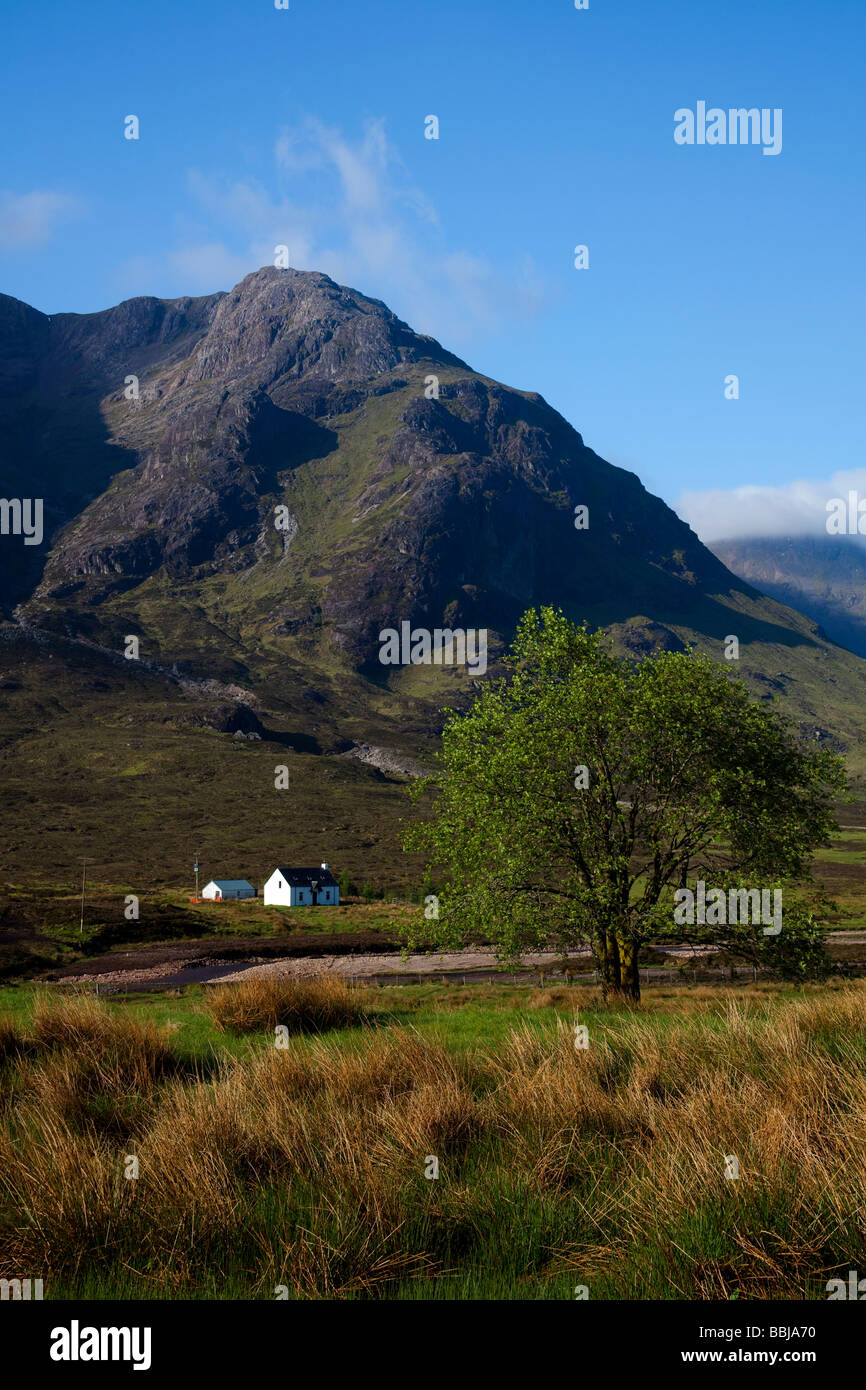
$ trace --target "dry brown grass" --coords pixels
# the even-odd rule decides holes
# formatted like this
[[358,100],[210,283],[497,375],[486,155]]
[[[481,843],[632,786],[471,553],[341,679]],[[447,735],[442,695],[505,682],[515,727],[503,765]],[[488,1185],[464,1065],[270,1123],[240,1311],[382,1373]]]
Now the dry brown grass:
[[56,1260],[81,1259],[85,1251],[103,1260],[128,1236],[131,1185],[123,1181],[121,1164],[111,1145],[89,1128],[69,1123],[63,1114],[45,1105],[21,1107],[13,1126],[0,1131],[0,1200],[18,1213],[18,1221],[10,1225],[7,1218],[0,1248],[0,1275],[14,1275],[19,1269],[50,1265]]
[[14,1021],[6,1016],[0,1016],[0,1062],[18,1056],[22,1053],[24,1045],[22,1036]]
[[[496,1046],[461,1050],[413,1029],[365,1030],[347,1037],[296,1039],[286,1051],[267,1044],[220,1060],[212,1076],[168,1076],[144,1067],[141,1097],[115,1055],[124,1035],[135,1058],[150,1054],[149,1032],[101,1003],[41,1002],[33,1027],[43,1054],[18,1061],[16,1100],[0,1127],[0,1273],[28,1267],[60,1272],[111,1259],[183,1290],[208,1274],[245,1279],[249,1293],[285,1283],[296,1297],[376,1296],[404,1280],[467,1277],[520,1281],[581,1275],[596,1297],[803,1297],[838,1267],[866,1263],[866,987],[857,983],[792,1000],[772,995],[707,994],[691,1010],[610,1013],[581,1009],[590,1047],[576,1049],[571,1019],[543,1028],[535,1011]],[[255,1000],[262,1032],[281,1020],[257,990],[232,1019],[249,1020]],[[123,1179],[123,1157],[132,1151],[140,1158],[139,1180]],[[428,1154],[441,1160],[438,1181],[423,1175]],[[738,1158],[739,1178],[725,1178],[727,1155]]]
[[272,1032],[279,1025],[285,1026],[290,1033],[323,1032],[356,1024],[364,1016],[359,995],[341,977],[325,976],[303,979],[268,976],[245,979],[233,984],[210,986],[207,1002],[208,1013],[217,1028],[237,1033]]
[[101,1079],[96,1082],[109,1091],[121,1087],[137,1090],[149,1090],[163,1074],[172,1059],[167,1030],[161,1030],[150,1020],[134,1018],[114,1011],[92,995],[63,995],[45,994],[37,999],[34,1010],[32,1029],[33,1040],[39,1047],[73,1055],[89,1064]]

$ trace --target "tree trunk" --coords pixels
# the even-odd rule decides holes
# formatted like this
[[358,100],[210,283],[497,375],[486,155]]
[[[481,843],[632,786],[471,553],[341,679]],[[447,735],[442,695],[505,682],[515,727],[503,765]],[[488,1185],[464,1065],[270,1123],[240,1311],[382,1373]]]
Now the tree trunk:
[[603,1000],[607,1001],[624,1000],[637,1003],[641,999],[638,945],[613,928],[601,936],[597,947],[598,966],[601,977]]
[[621,993],[627,998],[635,1002],[639,1002],[641,998],[638,945],[634,942],[621,939],[619,944],[621,967]]

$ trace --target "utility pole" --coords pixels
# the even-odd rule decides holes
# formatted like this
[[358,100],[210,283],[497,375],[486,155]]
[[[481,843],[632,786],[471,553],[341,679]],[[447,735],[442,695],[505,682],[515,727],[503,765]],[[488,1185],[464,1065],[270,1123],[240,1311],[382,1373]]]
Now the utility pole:
[[195,892],[195,900],[199,901],[199,852],[197,849],[194,853]]
[[83,856],[79,856],[82,862],[82,883],[80,913],[80,935],[83,935],[85,904],[86,882],[86,867],[88,862],[95,862],[91,857]]

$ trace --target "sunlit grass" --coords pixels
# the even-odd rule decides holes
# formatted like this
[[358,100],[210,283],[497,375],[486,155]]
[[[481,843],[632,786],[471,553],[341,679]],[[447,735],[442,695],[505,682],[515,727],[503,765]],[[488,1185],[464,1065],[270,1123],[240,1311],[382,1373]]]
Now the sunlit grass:
[[[231,986],[121,1000],[21,988],[0,993],[0,1061],[4,1097],[0,1127],[0,1274],[45,1278],[47,1296],[269,1298],[282,1286],[291,1298],[568,1299],[584,1284],[593,1298],[822,1298],[827,1277],[866,1262],[866,1168],[866,986],[649,989],[642,1006],[608,1008],[585,986],[526,988],[495,983],[467,987],[437,984],[356,990],[337,1030],[274,1047],[270,1015],[241,1038],[217,1027],[232,1010]],[[588,1027],[588,1048],[574,1047],[577,1019]],[[130,1153],[140,1160],[137,1180],[122,1176]],[[243,1001],[244,1026],[255,1026],[251,996]],[[726,1179],[725,1161],[737,1157],[740,1177]],[[435,1155],[440,1175],[424,1176]]]

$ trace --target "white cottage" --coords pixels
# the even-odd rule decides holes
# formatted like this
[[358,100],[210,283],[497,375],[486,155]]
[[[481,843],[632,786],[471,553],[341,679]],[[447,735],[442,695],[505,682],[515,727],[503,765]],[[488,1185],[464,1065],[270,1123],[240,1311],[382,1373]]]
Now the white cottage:
[[319,868],[304,868],[278,867],[263,885],[263,900],[266,905],[293,906],[333,904],[339,904],[339,886],[330,871],[327,863],[323,862]]
[[255,898],[255,888],[247,880],[212,880],[202,889],[202,898],[217,901],[226,901],[232,899]]

